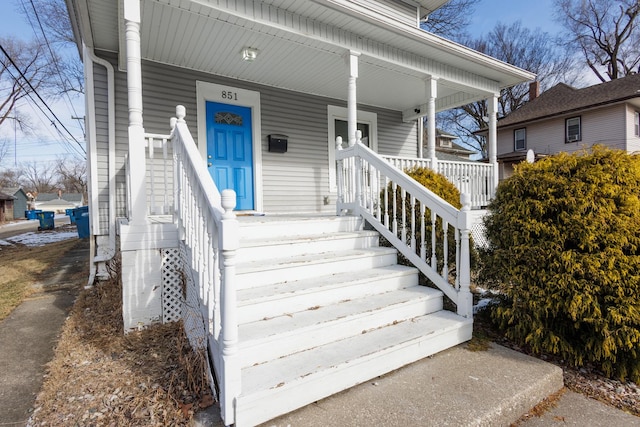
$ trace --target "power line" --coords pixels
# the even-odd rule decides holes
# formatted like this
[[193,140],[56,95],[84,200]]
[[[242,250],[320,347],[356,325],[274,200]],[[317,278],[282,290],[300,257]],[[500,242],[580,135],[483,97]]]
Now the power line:
[[[56,130],[62,142],[66,143],[70,149],[76,151],[78,154],[83,155],[83,153],[80,153],[75,146],[71,144],[58,128],[56,127],[54,122],[48,117],[46,112],[42,108],[33,98],[24,86],[16,76],[6,67],[5,68],[6,70],[14,80],[32,101],[33,102],[27,105],[31,106],[33,109],[33,105],[35,105],[45,117],[49,120]],[[38,115],[36,116],[42,121],[41,117]],[[46,129],[51,132],[49,128]],[[72,151],[68,151],[69,153]],[[86,156],[86,152],[84,155]]]
[[[0,43],[0,49],[30,88],[37,97],[60,125],[78,145],[82,150],[86,157],[86,151],[79,141],[75,137],[60,120],[33,86],[27,77],[23,73],[14,61],[12,57],[8,53]],[[51,124],[60,132],[53,120],[51,120]],[[15,80],[19,82],[18,79],[7,69],[7,70],[12,76]],[[32,99],[30,94],[27,90],[27,95]]]
[[[63,74],[60,69],[59,64],[54,54],[49,41],[34,3],[33,0],[29,0],[44,40],[46,46],[49,51],[52,61],[56,69],[58,76],[63,87],[63,91],[69,102],[69,105],[73,112],[74,116],[78,116],[78,114],[67,91],[67,85],[63,78]],[[24,11],[35,34],[36,31],[27,11],[23,0],[21,2]],[[81,122],[79,124],[81,129],[84,134],[84,129]]]

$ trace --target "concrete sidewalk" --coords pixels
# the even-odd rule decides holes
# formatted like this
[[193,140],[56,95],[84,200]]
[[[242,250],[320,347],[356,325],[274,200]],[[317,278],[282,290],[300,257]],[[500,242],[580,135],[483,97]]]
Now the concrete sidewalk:
[[[559,367],[495,344],[486,351],[471,351],[463,344],[338,394],[322,400],[264,424],[263,426],[292,426],[317,427],[330,425],[346,427],[373,426],[397,427],[416,426],[509,426],[542,400],[563,387],[562,372]],[[567,391],[560,397],[556,407],[550,409],[540,417],[534,417],[520,423],[519,427],[566,426],[597,427],[640,426],[640,419],[617,409],[581,395]]]
[[41,387],[47,364],[53,357],[53,351],[61,328],[78,292],[86,282],[70,281],[69,278],[85,267],[89,260],[89,240],[82,240],[64,256],[59,265],[44,274],[47,279],[42,285],[42,289],[28,298],[0,323],[0,426],[24,426],[31,415],[35,399]]

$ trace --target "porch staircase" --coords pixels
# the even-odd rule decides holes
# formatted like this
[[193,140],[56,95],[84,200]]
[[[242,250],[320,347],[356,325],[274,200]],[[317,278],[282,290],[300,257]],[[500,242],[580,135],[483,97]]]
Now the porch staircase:
[[236,401],[235,425],[239,427],[256,425],[471,339],[472,320],[443,309],[443,293],[437,290],[418,285],[418,270],[397,264],[396,249],[379,246],[379,234],[374,231],[363,230],[362,218],[353,217],[239,217],[241,242],[237,257],[239,343],[238,352],[241,362],[241,392]]

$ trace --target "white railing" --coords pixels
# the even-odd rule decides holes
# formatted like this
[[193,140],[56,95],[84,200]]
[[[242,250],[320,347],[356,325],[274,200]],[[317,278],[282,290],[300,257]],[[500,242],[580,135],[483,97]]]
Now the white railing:
[[187,293],[195,293],[205,326],[208,344],[217,376],[221,413],[226,426],[234,423],[234,402],[240,393],[240,368],[237,357],[238,337],[235,267],[236,250],[239,246],[239,225],[233,210],[236,205],[235,191],[225,190],[220,194],[203,163],[201,156],[184,120],[186,110],[180,105],[176,109],[177,119],[172,119],[173,171],[175,182],[173,196],[176,204],[174,213],[183,250],[183,270],[187,284]]
[[343,150],[341,137],[336,142],[337,180],[338,190],[337,213],[342,214],[348,211],[365,219],[405,257],[448,297],[456,304],[458,314],[467,317],[472,317],[472,301],[470,289],[470,249],[469,240],[471,225],[470,209],[471,205],[468,195],[463,193],[461,198],[463,207],[459,210],[433,193],[360,142],[361,134],[358,130],[355,144]]
[[[490,163],[437,160],[436,165],[436,171],[444,176],[457,187],[460,193],[466,193],[470,195],[472,207],[478,208],[487,206],[493,197],[494,168]],[[431,169],[431,160],[424,158],[412,158],[389,156],[380,156],[396,167],[404,171],[417,167],[422,167]]]
[[147,198],[147,207],[149,215],[168,215],[173,213],[173,174],[171,143],[171,135],[167,135],[146,133],[144,136],[145,140],[146,156]]

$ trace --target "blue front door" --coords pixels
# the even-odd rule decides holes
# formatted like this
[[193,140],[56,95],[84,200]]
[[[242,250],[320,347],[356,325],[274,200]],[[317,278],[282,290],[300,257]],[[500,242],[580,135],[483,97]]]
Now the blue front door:
[[214,102],[206,102],[207,150],[207,162],[209,172],[219,190],[232,189],[237,193],[237,210],[254,210],[254,201],[253,154],[251,108]]

